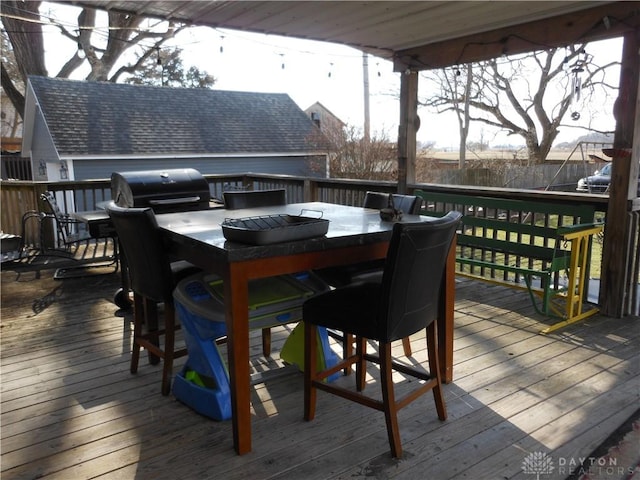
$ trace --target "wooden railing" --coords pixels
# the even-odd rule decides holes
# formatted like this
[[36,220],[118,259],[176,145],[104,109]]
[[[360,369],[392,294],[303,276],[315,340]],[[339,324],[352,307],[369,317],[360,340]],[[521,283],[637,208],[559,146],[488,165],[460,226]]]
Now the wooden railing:
[[3,181],[1,185],[1,215],[0,219],[2,232],[20,235],[24,236],[25,242],[29,245],[35,244],[38,240],[38,233],[33,228],[29,228],[27,232],[22,232],[22,216],[29,211],[47,211],[39,197],[44,192],[48,190],[64,193],[58,196],[59,207],[66,213],[87,210],[94,210],[99,202],[110,199],[110,182],[106,180],[92,180],[90,181],[75,181],[51,183],[45,182],[19,181]]
[[[318,201],[348,205],[362,205],[366,191],[396,192],[396,182],[300,177],[283,175],[245,174],[243,175],[205,175],[213,198],[221,199],[223,191],[236,188],[251,189],[286,188],[288,202]],[[39,199],[39,195],[46,190],[63,193],[57,196],[61,209],[67,213],[97,209],[98,203],[111,199],[110,180],[102,180],[50,182],[3,181],[1,185],[1,228],[4,233],[22,234],[21,217],[28,210],[42,211],[44,207]],[[408,186],[409,194],[415,189],[430,191],[451,192],[461,195],[544,201],[561,202],[569,204],[592,204],[603,218],[607,205],[607,197],[558,192],[481,187],[474,187],[426,184],[417,184]],[[37,241],[34,232],[26,232],[28,244]]]

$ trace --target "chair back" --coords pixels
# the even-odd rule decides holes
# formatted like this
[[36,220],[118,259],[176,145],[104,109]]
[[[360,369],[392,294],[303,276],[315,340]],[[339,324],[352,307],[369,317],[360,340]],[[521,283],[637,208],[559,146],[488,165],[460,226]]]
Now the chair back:
[[46,191],[40,195],[41,200],[43,201],[49,211],[44,213],[46,216],[55,220],[55,226],[58,239],[58,244],[67,245],[73,241],[70,238],[74,232],[72,227],[77,223],[68,217],[70,216],[61,210],[56,200],[54,192],[50,191]]
[[[395,208],[401,210],[405,213],[410,214],[419,214],[422,206],[422,198],[417,196],[407,195],[393,194],[393,200]],[[381,210],[388,207],[389,197],[389,193],[367,191],[364,198],[363,207]]]
[[251,208],[265,206],[284,205],[287,203],[286,198],[286,189],[270,189],[268,190],[238,191],[227,191],[223,192],[223,198],[226,209],[232,210],[246,208]]
[[440,290],[445,272],[447,256],[461,216],[460,212],[450,212],[445,216],[432,221],[409,223],[395,223],[386,260],[381,286],[379,319],[380,335],[379,340],[392,341],[406,337],[424,328],[436,319],[439,310]]
[[173,283],[173,278],[169,259],[159,231],[154,213],[150,207],[138,208],[128,208],[120,207],[112,203],[107,209],[114,226],[128,265],[132,291],[157,302],[166,301],[172,299]]
[[46,212],[51,214],[58,220],[64,217],[64,214],[58,205],[54,193],[51,191],[45,191],[40,197],[50,211],[51,212]]

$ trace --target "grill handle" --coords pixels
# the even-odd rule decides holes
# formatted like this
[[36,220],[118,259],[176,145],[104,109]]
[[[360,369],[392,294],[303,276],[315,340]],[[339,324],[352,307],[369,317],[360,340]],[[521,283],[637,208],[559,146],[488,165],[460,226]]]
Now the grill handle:
[[167,199],[159,199],[149,200],[149,204],[154,205],[172,205],[176,204],[195,203],[201,200],[201,196],[195,196],[193,197],[186,197]]
[[[298,216],[303,216],[304,212],[308,212],[318,214],[320,215],[317,218],[318,219],[322,219],[323,217],[324,212],[322,210],[308,209],[301,209],[300,215]],[[315,218],[317,217],[308,217],[311,218]]]

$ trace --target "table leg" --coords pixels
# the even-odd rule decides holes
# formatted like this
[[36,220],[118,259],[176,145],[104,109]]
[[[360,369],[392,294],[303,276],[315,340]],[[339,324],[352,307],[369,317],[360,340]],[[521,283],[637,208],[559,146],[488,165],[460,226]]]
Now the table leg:
[[441,294],[440,308],[438,313],[437,328],[439,351],[439,362],[442,380],[445,384],[453,382],[453,341],[454,319],[455,291],[455,266],[456,244],[455,237],[447,257],[447,261],[441,289]]
[[244,454],[251,451],[251,423],[250,390],[249,347],[248,289],[248,280],[247,273],[239,266],[232,264],[224,278],[225,317],[227,328],[227,341],[232,412],[233,438],[234,448],[238,454]]

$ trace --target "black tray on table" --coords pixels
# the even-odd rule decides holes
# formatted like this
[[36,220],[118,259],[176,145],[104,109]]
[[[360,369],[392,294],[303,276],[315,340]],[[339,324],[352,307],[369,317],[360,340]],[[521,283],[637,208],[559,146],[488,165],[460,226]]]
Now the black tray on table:
[[230,218],[224,220],[222,224],[223,235],[227,240],[254,245],[265,245],[323,236],[328,232],[329,220],[318,218],[285,214],[276,214],[263,216],[246,217],[234,219]]

